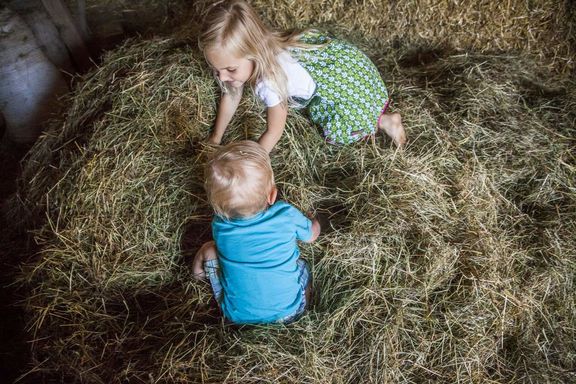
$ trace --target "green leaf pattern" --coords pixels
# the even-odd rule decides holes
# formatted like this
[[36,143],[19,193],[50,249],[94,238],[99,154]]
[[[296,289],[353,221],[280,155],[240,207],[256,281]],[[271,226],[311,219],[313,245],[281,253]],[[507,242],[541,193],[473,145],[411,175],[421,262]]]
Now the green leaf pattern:
[[321,47],[313,49],[305,49],[295,48],[291,49],[292,56],[308,71],[316,83],[316,91],[307,106],[312,121],[321,127],[328,142],[347,145],[375,132],[378,118],[388,99],[388,92],[378,70],[368,57],[357,48],[345,42],[312,32],[304,35],[302,41],[309,44],[327,44]]

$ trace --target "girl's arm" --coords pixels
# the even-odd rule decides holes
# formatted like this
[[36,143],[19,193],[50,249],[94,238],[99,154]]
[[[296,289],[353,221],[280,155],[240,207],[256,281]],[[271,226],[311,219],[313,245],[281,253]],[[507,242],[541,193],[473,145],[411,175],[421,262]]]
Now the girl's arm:
[[284,130],[285,125],[288,112],[287,106],[283,102],[275,106],[267,108],[267,130],[262,135],[259,140],[259,142],[266,150],[269,153],[279,140]]
[[214,129],[209,138],[208,142],[216,144],[220,144],[224,133],[233,116],[236,111],[242,96],[243,90],[243,85],[235,90],[235,92],[228,92],[222,94],[219,105]]

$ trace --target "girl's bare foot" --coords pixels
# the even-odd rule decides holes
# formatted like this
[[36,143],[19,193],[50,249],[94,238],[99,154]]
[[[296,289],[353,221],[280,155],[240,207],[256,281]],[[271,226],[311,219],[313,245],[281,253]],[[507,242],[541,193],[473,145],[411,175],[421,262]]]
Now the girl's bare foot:
[[407,140],[405,130],[402,123],[401,115],[396,112],[391,114],[382,115],[380,119],[378,128],[386,133],[394,142],[398,147],[404,146]]

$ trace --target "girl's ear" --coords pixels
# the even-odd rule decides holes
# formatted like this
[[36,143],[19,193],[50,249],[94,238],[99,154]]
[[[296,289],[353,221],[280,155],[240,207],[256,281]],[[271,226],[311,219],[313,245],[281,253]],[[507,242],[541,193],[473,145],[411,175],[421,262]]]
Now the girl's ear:
[[277,189],[275,185],[271,188],[271,189],[268,195],[267,201],[269,205],[273,205],[276,199],[277,195]]

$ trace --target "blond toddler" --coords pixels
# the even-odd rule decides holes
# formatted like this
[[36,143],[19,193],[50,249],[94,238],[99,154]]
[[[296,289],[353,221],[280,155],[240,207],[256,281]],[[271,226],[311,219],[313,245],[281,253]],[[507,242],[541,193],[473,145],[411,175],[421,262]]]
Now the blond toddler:
[[317,220],[310,220],[292,205],[282,201],[276,201],[277,191],[268,153],[260,144],[252,141],[240,141],[221,147],[207,164],[205,187],[209,201],[215,212],[212,224],[213,241],[205,243],[197,253],[193,262],[193,272],[199,278],[208,276],[216,299],[226,319],[237,324],[271,323],[288,323],[297,319],[304,311],[309,301],[307,294],[310,288],[309,268],[301,258],[297,241],[314,242],[320,233],[320,226]]

